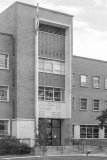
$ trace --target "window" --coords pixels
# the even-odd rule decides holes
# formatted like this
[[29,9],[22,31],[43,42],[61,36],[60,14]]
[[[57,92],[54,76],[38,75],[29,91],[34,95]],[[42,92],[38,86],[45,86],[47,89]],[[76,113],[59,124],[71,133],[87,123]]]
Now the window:
[[107,109],[107,100],[105,100],[105,109]]
[[83,98],[81,98],[81,100],[80,104],[81,110],[87,110],[87,99]]
[[81,75],[81,86],[87,86],[87,75]]
[[9,90],[8,86],[0,86],[0,101],[8,101],[9,99]]
[[40,22],[39,27],[39,31],[48,32],[49,33],[53,33],[59,35],[65,36],[65,29],[63,29],[58,27],[50,26],[45,24],[41,24]]
[[72,76],[72,85],[75,85],[75,73],[73,73]]
[[56,88],[47,87],[43,87],[39,86],[39,91],[38,96],[39,100],[43,100],[56,101],[64,101],[64,97],[65,97],[64,93],[64,89]]
[[97,99],[94,99],[93,102],[93,111],[99,111],[99,102],[101,102]]
[[98,126],[94,125],[80,125],[80,138],[99,138],[99,130]]
[[8,120],[0,120],[0,136],[7,135],[8,135]]
[[105,89],[107,89],[107,78],[105,78]]
[[104,127],[104,138],[107,138],[107,127]]
[[0,52],[0,69],[9,69],[9,58],[8,54],[1,54]]
[[39,59],[39,71],[41,72],[45,72],[59,74],[64,74],[65,72],[65,63],[63,62],[49,60],[41,59]]
[[96,88],[100,88],[100,77],[96,76],[94,76],[93,79],[93,87]]
[[75,98],[73,96],[72,101],[72,109],[75,110]]

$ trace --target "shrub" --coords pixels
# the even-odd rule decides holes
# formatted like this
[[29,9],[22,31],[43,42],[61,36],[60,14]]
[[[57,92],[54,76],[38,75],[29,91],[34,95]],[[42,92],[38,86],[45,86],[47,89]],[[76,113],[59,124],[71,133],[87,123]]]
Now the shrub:
[[0,138],[0,155],[15,154],[29,154],[30,152],[30,148],[27,144],[21,143],[20,144],[20,140],[14,137],[8,136],[3,136],[1,140]]

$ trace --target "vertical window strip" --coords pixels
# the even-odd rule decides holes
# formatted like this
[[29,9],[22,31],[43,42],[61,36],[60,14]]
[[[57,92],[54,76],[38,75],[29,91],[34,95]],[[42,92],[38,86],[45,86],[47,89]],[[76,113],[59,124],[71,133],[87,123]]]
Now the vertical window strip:
[[73,73],[72,76],[72,84],[74,87],[75,83],[75,73]]
[[105,78],[105,89],[107,89],[107,78]]

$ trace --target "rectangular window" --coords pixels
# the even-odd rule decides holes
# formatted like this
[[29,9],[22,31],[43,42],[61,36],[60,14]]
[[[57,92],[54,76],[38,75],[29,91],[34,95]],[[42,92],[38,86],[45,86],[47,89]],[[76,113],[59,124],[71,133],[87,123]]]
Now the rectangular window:
[[42,72],[40,71],[45,72],[59,74],[64,74],[65,72],[65,63],[63,62],[49,60],[41,59],[39,59],[39,71]]
[[96,76],[93,76],[93,87],[96,88],[100,88],[100,77]]
[[87,86],[87,75],[81,75],[81,86]]
[[0,52],[0,69],[9,69],[9,58],[8,54],[1,54]]
[[73,96],[72,101],[72,110],[75,110],[75,98]]
[[43,87],[39,86],[38,96],[39,100],[43,100],[56,101],[64,101],[64,97],[65,97],[64,93],[64,89],[56,88],[47,87]]
[[80,106],[81,110],[87,110],[87,99],[83,98],[81,98]]
[[93,102],[93,111],[99,111],[99,102],[101,102],[97,99],[94,99]]
[[107,127],[105,127],[104,130],[104,138],[107,138]]
[[105,89],[107,89],[107,78],[105,78]]
[[0,120],[0,137],[4,135],[8,135],[8,120]]
[[75,85],[75,73],[73,73],[72,76],[72,85]]
[[80,125],[80,138],[99,138],[99,130],[98,126],[94,125]]
[[8,86],[0,86],[0,101],[8,101],[9,99],[9,90]]

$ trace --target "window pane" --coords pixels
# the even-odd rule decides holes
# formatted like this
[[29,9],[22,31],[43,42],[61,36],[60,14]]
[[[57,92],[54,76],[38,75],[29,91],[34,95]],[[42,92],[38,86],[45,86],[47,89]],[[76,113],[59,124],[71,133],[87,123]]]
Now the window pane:
[[44,100],[44,87],[39,87],[39,91],[38,96],[39,96],[39,100]]
[[8,87],[2,86],[0,86],[0,100],[7,100],[7,93]]
[[53,88],[46,88],[45,93],[45,99],[48,100],[53,100]]
[[57,62],[54,62],[54,71],[58,73],[61,73],[61,63]]
[[87,76],[85,75],[81,75],[81,86],[87,86]]
[[94,108],[92,109],[96,110],[99,110],[99,100],[96,100],[95,98],[94,103]]
[[81,109],[87,109],[87,99],[81,98]]
[[39,61],[39,70],[42,71],[44,70],[44,62],[43,61]]
[[61,93],[60,89],[54,89],[54,100],[57,101],[61,101]]
[[2,120],[0,122],[0,135],[2,135],[6,134],[7,136],[8,132],[8,121]]
[[2,54],[0,54],[0,68],[7,68],[7,61],[8,55]]
[[65,101],[65,90],[63,89],[61,90],[62,94],[62,98],[61,96],[62,99],[60,100]]
[[93,79],[93,87],[98,88],[100,87],[100,78],[96,76],[94,76]]
[[80,138],[86,138],[86,126],[80,126]]
[[45,67],[46,71],[51,72],[52,74],[53,70],[53,63],[50,61],[45,61]]

